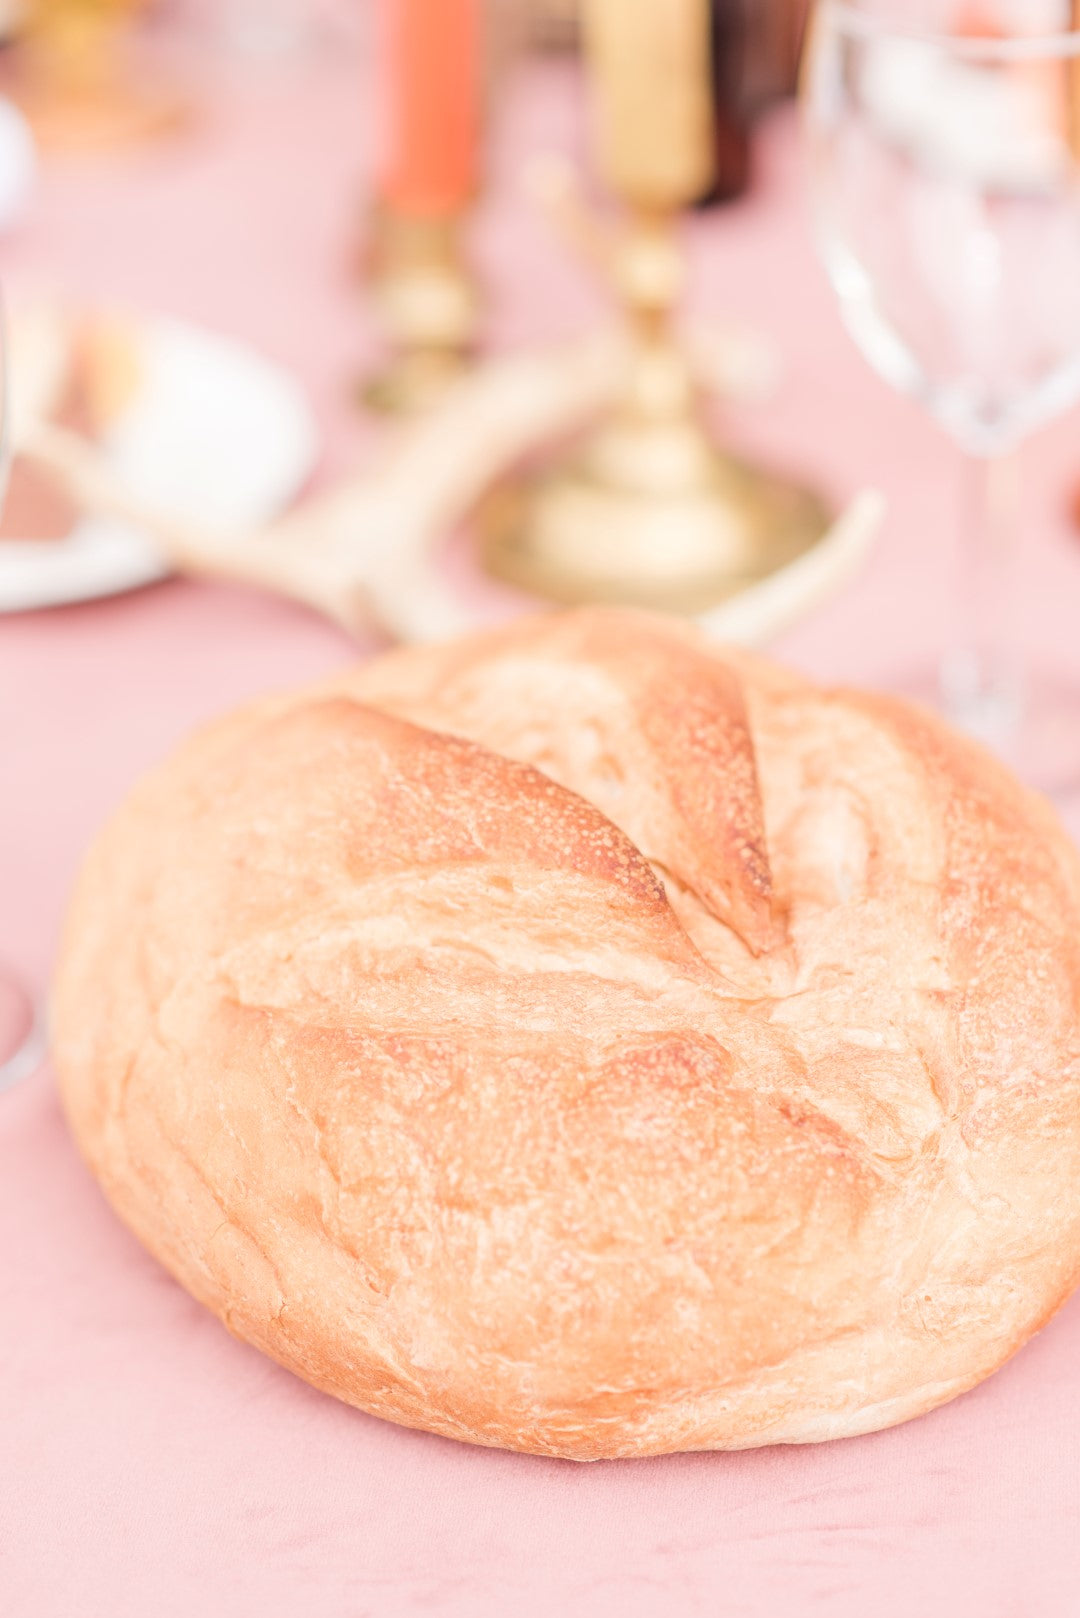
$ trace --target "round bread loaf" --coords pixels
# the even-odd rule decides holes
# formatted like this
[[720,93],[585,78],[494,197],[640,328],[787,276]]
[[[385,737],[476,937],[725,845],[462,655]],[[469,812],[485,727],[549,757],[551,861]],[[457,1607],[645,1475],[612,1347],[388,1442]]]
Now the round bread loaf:
[[1051,812],[976,746],[898,700],[818,687],[650,615],[584,610],[447,646],[398,652],[307,692],[255,706],[198,737],[140,787],[98,841],[81,879],[66,935],[55,1004],[56,1053],[66,1107],[81,1146],[117,1211],[166,1267],[235,1333],[319,1387],[378,1416],[474,1442],[579,1459],[838,1438],[928,1411],[990,1373],[1050,1316],[1080,1276],[1080,865]]

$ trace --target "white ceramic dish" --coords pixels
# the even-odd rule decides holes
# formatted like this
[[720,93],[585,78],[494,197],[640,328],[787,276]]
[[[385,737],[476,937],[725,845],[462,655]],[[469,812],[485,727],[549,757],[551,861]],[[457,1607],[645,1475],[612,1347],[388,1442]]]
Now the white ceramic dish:
[[[143,376],[131,403],[112,426],[101,447],[126,488],[155,509],[168,510],[225,533],[261,525],[281,511],[299,492],[315,464],[319,439],[313,413],[300,386],[289,374],[242,344],[178,321],[135,321]],[[83,520],[66,539],[55,542],[0,540],[0,611],[13,612],[91,599],[131,589],[161,578],[169,571],[147,536],[130,526],[97,520]]]

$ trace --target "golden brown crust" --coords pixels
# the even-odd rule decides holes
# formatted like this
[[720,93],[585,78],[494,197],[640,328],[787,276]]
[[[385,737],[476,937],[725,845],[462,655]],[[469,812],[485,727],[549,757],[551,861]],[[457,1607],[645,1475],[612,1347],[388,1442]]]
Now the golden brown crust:
[[648,615],[585,611],[445,647],[398,653],[319,687],[221,722],[140,787],[93,850],[74,902],[56,993],[56,1048],[66,1105],[82,1147],[120,1213],[167,1266],[235,1331],[319,1386],[380,1415],[473,1441],[583,1459],[842,1436],[915,1415],[986,1376],[1056,1308],[1080,1272],[1080,1058],[1076,1033],[1080,872],[1054,817],[978,749],[902,703],[816,687]]

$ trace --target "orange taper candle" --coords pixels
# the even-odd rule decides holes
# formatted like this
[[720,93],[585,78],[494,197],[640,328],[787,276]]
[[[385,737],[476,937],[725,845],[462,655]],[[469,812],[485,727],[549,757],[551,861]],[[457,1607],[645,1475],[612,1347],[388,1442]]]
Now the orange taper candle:
[[456,211],[468,201],[476,186],[479,146],[481,0],[383,0],[386,53],[387,155],[382,184],[383,202],[401,213],[438,214]]

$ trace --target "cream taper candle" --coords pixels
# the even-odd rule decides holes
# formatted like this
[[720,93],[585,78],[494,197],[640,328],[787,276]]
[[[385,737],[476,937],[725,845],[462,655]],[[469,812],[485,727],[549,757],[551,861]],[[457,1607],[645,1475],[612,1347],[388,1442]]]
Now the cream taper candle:
[[714,173],[713,122],[709,73],[709,0],[585,0],[583,16],[586,51],[592,79],[596,154],[605,181],[626,201],[644,208],[671,208],[688,204],[707,190]]

